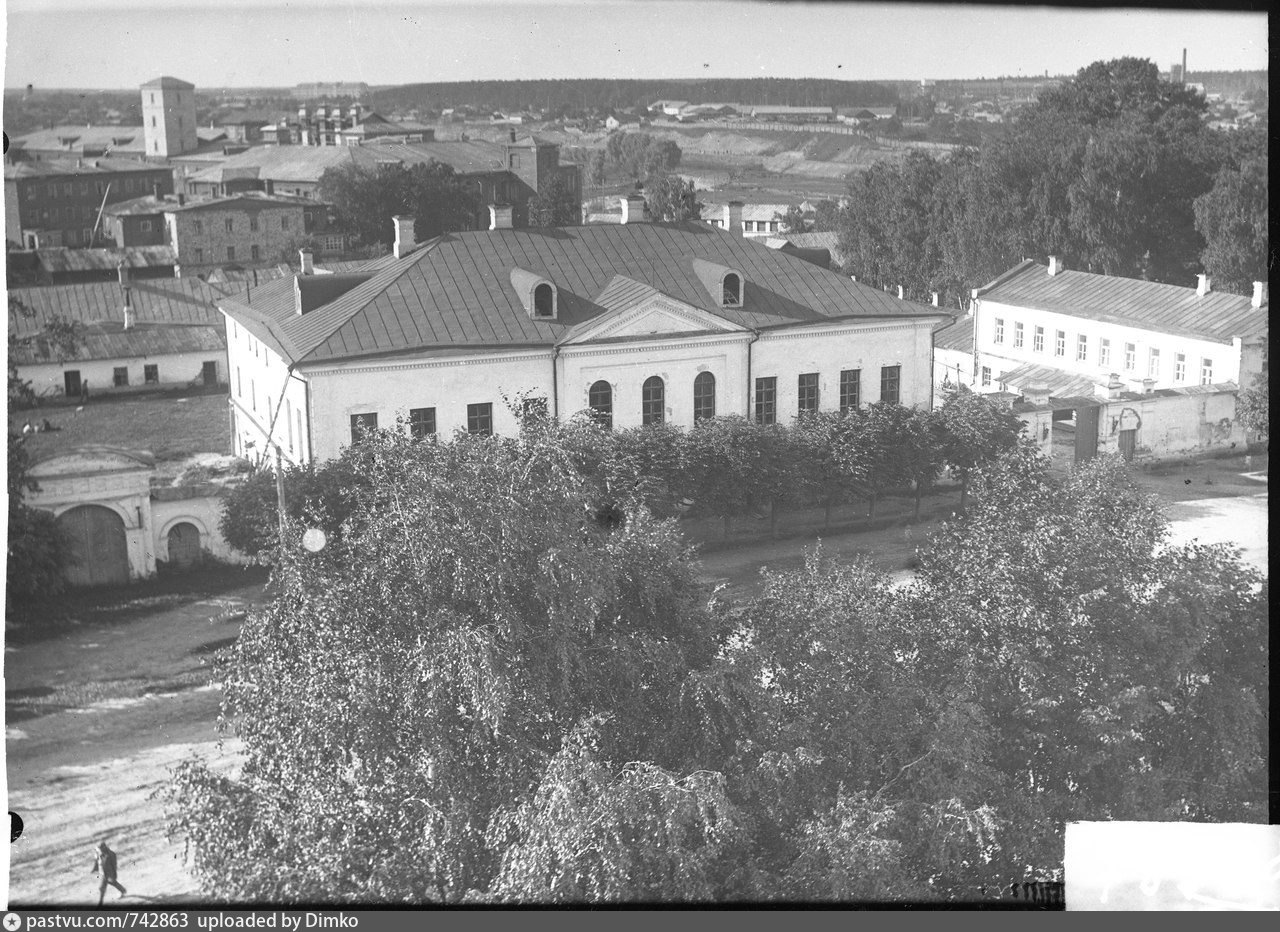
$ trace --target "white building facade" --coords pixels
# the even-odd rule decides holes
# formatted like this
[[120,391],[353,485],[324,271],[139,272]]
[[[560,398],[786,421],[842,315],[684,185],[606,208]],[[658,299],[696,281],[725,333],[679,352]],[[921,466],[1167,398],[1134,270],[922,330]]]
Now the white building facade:
[[834,411],[884,400],[930,406],[932,329],[948,315],[852,282],[837,273],[697,222],[663,224],[640,222],[546,230],[507,230],[496,212],[497,230],[452,234],[418,245],[402,220],[397,255],[373,262],[362,274],[301,276],[255,289],[250,303],[225,300],[234,448],[239,455],[304,463],[335,457],[358,436],[359,424],[449,437],[453,432],[515,434],[520,403],[530,401],[563,418],[588,409],[617,430],[659,422],[688,427],[704,416],[735,415],[786,424],[802,410]]

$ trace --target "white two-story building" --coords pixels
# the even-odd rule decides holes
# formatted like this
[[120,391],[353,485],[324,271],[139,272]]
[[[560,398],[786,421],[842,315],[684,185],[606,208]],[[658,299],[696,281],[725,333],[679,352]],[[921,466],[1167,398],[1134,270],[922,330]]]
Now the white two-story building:
[[1217,385],[1247,388],[1264,367],[1268,309],[1265,283],[1256,283],[1252,297],[1212,291],[1207,276],[1200,276],[1198,287],[1187,287],[1067,270],[1052,256],[1047,267],[1029,259],[973,292],[972,317],[975,389],[1020,391],[1026,384],[1043,383],[1063,394],[1089,394],[1116,376],[1130,392]]
[[411,220],[398,217],[395,253],[353,274],[325,274],[304,264],[304,272],[220,302],[227,329],[234,451],[304,463],[334,457],[358,435],[359,425],[390,427],[399,423],[413,434],[516,433],[519,419],[509,402],[518,397],[563,418],[585,409],[616,429],[662,422],[686,426],[704,417],[735,414],[767,422],[786,422],[803,410],[838,410],[882,400],[930,405],[932,329],[948,315],[865,286],[802,259],[698,222],[644,223],[641,198],[624,203],[623,224],[548,229],[510,229],[510,209],[494,208],[490,231],[456,233],[416,243]]

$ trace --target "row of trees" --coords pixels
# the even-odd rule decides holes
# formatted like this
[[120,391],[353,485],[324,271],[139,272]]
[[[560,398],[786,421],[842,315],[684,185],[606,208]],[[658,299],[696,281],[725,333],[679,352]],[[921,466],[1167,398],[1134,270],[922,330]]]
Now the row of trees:
[[[610,432],[585,415],[573,419],[561,429],[560,437],[583,475],[599,476],[608,488],[622,488],[634,474],[643,478],[634,492],[652,510],[669,514],[680,501],[692,501],[692,514],[723,519],[726,538],[733,518],[768,511],[774,529],[780,509],[818,505],[825,508],[828,525],[833,507],[859,499],[867,502],[869,516],[873,516],[877,497],[891,491],[914,488],[917,517],[922,498],[947,468],[962,484],[962,505],[970,473],[1013,447],[1022,427],[1020,420],[985,397],[961,388],[934,412],[884,402],[844,413],[808,412],[791,426],[758,424],[738,416],[704,419],[687,431],[665,424]],[[276,483],[273,475],[263,471],[226,498],[221,530],[230,545],[252,555],[268,550],[276,543]],[[283,479],[287,511],[300,521],[316,503],[326,502],[324,528],[334,534],[350,515],[338,490],[363,481],[347,471],[349,461],[340,457],[315,468],[288,467]]]
[[1248,292],[1253,280],[1266,280],[1268,252],[1267,141],[1266,127],[1224,133],[1205,126],[1203,97],[1183,86],[1162,80],[1152,62],[1129,58],[1092,64],[1021,112],[1009,131],[985,141],[981,148],[957,150],[942,160],[914,151],[900,164],[880,163],[850,179],[848,201],[836,221],[851,272],[876,285],[902,286],[918,297],[937,290],[956,300],[1028,256],[1058,255],[1072,267],[1106,274],[1188,284],[1203,267],[1222,289]]
[[[970,509],[922,550],[919,580],[899,590],[864,565],[834,566],[815,553],[801,570],[769,575],[762,597],[739,607],[708,599],[674,523],[655,519],[645,504],[641,469],[584,470],[579,427],[541,420],[515,438],[461,437],[442,445],[383,431],[345,451],[331,491],[288,526],[274,555],[273,602],[246,620],[223,679],[225,718],[244,740],[246,764],[230,778],[193,759],[177,769],[168,791],[171,832],[188,840],[195,875],[209,893],[227,901],[405,903],[976,899],[1016,880],[1060,876],[1064,823],[1077,820],[1266,820],[1267,587],[1225,547],[1164,547],[1161,513],[1114,459],[1099,458],[1060,482],[1026,444],[975,472]],[[324,549],[312,553],[299,545],[302,527],[342,516]]]

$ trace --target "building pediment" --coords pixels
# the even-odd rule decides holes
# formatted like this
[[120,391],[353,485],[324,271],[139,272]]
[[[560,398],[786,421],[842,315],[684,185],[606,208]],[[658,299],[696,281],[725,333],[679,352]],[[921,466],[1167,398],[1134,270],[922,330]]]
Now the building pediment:
[[567,345],[631,339],[649,339],[695,333],[721,333],[747,332],[745,328],[703,310],[660,293],[655,292],[626,307],[612,310],[574,329],[561,343]]
[[154,458],[147,453],[103,446],[90,446],[74,449],[37,460],[30,470],[30,475],[37,479],[52,479],[64,476],[82,476],[88,474],[109,474],[131,472],[150,473],[154,467]]

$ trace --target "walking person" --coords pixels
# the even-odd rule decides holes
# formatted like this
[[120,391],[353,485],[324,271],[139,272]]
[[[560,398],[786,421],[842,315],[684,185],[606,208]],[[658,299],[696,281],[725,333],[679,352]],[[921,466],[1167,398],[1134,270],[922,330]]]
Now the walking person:
[[92,870],[92,874],[100,874],[99,889],[99,907],[103,906],[103,900],[108,885],[114,886],[119,892],[122,898],[126,893],[126,888],[117,881],[117,855],[104,841],[98,844],[95,855],[95,862]]
[[87,403],[89,396],[89,390],[88,379],[81,382],[80,396],[81,404]]

